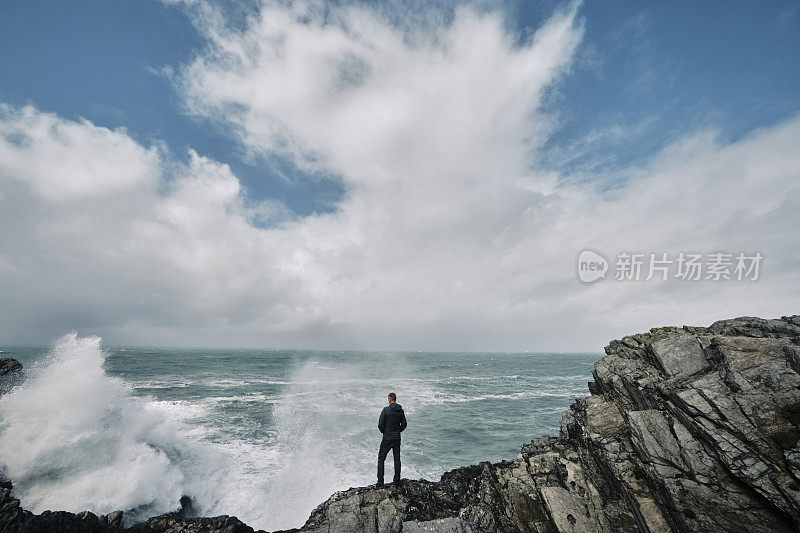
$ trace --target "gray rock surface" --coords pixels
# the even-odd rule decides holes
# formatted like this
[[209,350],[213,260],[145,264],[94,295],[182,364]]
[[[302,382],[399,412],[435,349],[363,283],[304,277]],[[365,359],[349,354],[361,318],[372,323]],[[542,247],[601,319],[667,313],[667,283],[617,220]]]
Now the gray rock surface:
[[[748,317],[719,321],[708,327],[660,328],[610,342],[605,357],[596,363],[589,389],[591,396],[575,401],[562,417],[560,436],[532,439],[513,460],[467,466],[445,473],[438,482],[403,480],[399,487],[363,487],[337,492],[315,509],[299,532],[327,533],[450,532],[668,532],[718,531],[785,532],[800,530],[800,315],[772,320]],[[35,516],[21,510],[10,494],[10,483],[0,490],[0,531],[121,531],[120,516],[96,517],[91,514],[52,513]],[[253,531],[233,517],[187,518],[178,512],[156,517],[130,530],[142,532],[193,531]],[[26,529],[18,524],[73,524],[72,529]]]
[[487,532],[651,532],[672,531],[787,532],[800,530],[800,360],[800,315],[773,320],[747,317],[716,322],[709,327],[660,328],[610,342],[604,358],[596,363],[589,397],[577,400],[563,416],[559,438],[536,438],[512,461],[459,468],[443,475],[439,482],[404,480],[402,487],[389,489],[359,488],[337,493],[315,510],[300,532],[407,532],[407,524],[434,524],[440,519],[455,518]]

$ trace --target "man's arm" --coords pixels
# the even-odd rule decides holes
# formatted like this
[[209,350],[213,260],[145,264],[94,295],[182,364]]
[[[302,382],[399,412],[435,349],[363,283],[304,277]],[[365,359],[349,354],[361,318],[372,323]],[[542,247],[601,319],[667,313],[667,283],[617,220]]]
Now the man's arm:
[[400,415],[400,432],[401,432],[407,427],[407,423],[405,415],[403,410],[401,408]]
[[384,408],[381,413],[379,419],[378,426],[379,432],[384,433],[386,422],[386,413]]

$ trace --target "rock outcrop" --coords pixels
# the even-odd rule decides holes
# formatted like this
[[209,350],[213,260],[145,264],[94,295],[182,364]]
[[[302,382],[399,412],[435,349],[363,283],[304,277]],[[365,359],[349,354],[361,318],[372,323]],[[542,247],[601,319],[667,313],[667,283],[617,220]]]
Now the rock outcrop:
[[12,388],[22,382],[24,378],[23,367],[21,363],[15,359],[11,358],[0,358],[0,394],[7,392]]
[[447,472],[439,482],[405,481],[397,488],[357,488],[337,493],[317,508],[299,532],[368,532],[427,531],[542,532],[646,532],[677,531],[784,532],[800,530],[800,364],[800,315],[773,320],[746,317],[720,321],[709,327],[660,328],[611,342],[603,359],[596,363],[590,397],[577,400],[562,417],[560,436],[533,439],[514,460],[494,464],[484,463]]
[[[559,437],[540,437],[523,446],[516,459],[493,464],[487,462],[446,472],[438,482],[403,480],[399,486],[386,488],[364,487],[337,492],[315,510],[302,528],[291,531],[312,533],[393,532],[475,533],[480,532],[679,532],[710,531],[787,532],[800,530],[800,315],[773,320],[746,317],[716,322],[709,327],[660,328],[611,342],[604,358],[595,364],[589,397],[577,400],[563,416]],[[70,513],[33,515],[20,509],[7,484],[0,489],[0,531],[39,531],[34,524],[48,524],[69,514],[77,525],[52,531],[121,531],[117,514],[101,517]],[[128,530],[143,532],[190,531],[253,531],[233,517],[189,518],[178,512],[157,517]]]
[[23,367],[21,363],[15,359],[11,358],[0,358],[0,376],[9,376],[21,371]]

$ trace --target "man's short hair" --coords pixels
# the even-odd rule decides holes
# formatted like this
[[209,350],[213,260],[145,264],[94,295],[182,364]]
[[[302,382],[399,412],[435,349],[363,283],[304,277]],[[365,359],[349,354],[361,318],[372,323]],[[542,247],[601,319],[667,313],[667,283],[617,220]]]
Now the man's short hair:
[[393,392],[392,392],[388,394],[388,398],[392,400],[394,402],[396,402],[396,394]]

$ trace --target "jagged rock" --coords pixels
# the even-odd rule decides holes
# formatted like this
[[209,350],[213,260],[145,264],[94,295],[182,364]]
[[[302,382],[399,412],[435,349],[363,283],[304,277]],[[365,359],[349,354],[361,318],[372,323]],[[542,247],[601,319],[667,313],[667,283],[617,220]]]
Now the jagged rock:
[[139,524],[125,530],[126,533],[254,533],[253,528],[246,525],[235,517],[225,515],[211,518],[184,518],[178,513],[170,513],[149,519],[145,523]]
[[184,495],[180,500],[180,509],[176,511],[151,518],[144,522],[125,529],[125,533],[254,533],[253,528],[248,526],[235,517],[225,515],[214,517],[192,517],[188,516],[193,512],[192,502],[189,496]]
[[[363,487],[337,492],[315,509],[299,532],[327,533],[450,532],[678,532],[709,531],[781,533],[800,529],[800,315],[772,320],[748,317],[719,321],[708,327],[659,328],[610,342],[605,357],[595,364],[589,397],[576,400],[563,415],[559,438],[544,436],[524,445],[516,459],[493,464],[486,462],[445,472],[439,482],[403,480],[399,487]],[[121,513],[98,518],[90,513],[47,513],[32,515],[10,496],[11,483],[0,484],[0,531],[121,531]],[[134,532],[249,532],[253,530],[232,517],[187,518],[188,502],[182,502],[182,510],[156,517],[126,530]]]
[[443,520],[462,520],[483,532],[538,532],[715,531],[786,532],[800,529],[800,360],[800,315],[773,320],[747,317],[716,322],[709,327],[659,328],[609,343],[605,357],[596,363],[590,397],[577,400],[563,416],[559,438],[542,437],[524,446],[515,460],[460,468],[444,474],[439,482],[405,480],[399,489],[359,488],[337,493],[315,510],[300,532],[398,532]]

